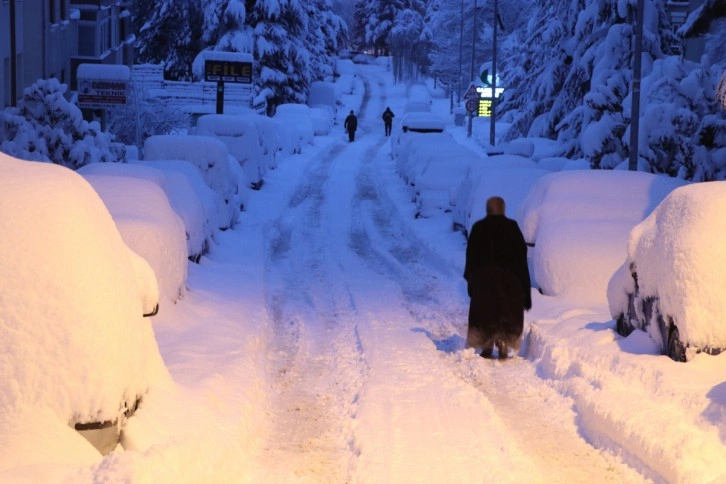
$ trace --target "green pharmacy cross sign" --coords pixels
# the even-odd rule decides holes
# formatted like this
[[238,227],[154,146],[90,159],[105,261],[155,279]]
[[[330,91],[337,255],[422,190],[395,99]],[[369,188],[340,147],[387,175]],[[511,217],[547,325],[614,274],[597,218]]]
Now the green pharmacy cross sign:
[[488,87],[492,87],[492,77],[489,73],[489,69],[484,69],[481,74],[480,78],[484,86]]

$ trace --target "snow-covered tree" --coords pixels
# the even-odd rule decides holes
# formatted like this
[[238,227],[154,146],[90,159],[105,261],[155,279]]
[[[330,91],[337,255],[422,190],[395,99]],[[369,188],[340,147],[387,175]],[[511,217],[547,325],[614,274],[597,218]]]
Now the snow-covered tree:
[[137,62],[146,63],[163,64],[166,78],[176,80],[193,80],[192,65],[194,59],[205,46],[202,41],[203,35],[203,15],[202,6],[199,0],[163,0],[154,3],[155,8],[149,8],[150,2],[133,2],[134,18],[139,27],[135,46],[136,50]]
[[111,134],[100,130],[99,123],[85,121],[79,108],[67,100],[64,95],[67,90],[67,86],[52,78],[47,80],[40,80],[24,90],[23,97],[17,108],[8,108],[0,113],[0,151],[15,157],[27,160],[52,162],[72,169],[76,169],[92,162],[108,162],[121,160],[124,156],[124,147],[119,143],[114,142]]
[[675,56],[668,56],[655,62],[649,75],[643,79],[644,110],[641,120],[639,133],[640,157],[647,162],[650,171],[697,181],[723,179],[726,175],[726,113],[718,107],[715,97],[717,74],[706,57],[701,65]]
[[411,9],[406,9],[399,12],[395,19],[395,23],[389,34],[389,46],[394,57],[393,68],[394,80],[410,80],[417,79],[424,68],[428,66],[429,61],[428,56],[434,36],[425,24],[424,19],[420,13]]
[[[605,0],[598,2],[584,2],[580,0],[559,0],[554,3],[538,0],[523,49],[515,52],[507,66],[508,89],[500,111],[515,111],[506,114],[514,121],[507,139],[525,135],[542,136],[560,140],[565,147],[563,155],[574,157],[585,156],[594,167],[610,167],[627,154],[621,139],[628,124],[622,108],[623,101],[629,92],[632,76],[635,0]],[[643,54],[645,70],[656,59],[663,57],[673,43],[673,38],[664,4],[661,0],[645,0]]]
[[308,20],[306,42],[311,55],[311,68],[313,80],[321,80],[332,76],[335,68],[335,59],[340,47],[345,41],[347,37],[347,27],[341,17],[333,13],[332,0],[312,0],[307,3],[306,10]]

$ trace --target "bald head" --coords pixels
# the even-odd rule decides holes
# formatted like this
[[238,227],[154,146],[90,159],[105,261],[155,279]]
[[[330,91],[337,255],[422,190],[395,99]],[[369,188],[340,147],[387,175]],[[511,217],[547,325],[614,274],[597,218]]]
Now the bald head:
[[495,196],[488,199],[486,205],[486,215],[505,215],[505,204],[504,199],[498,196]]

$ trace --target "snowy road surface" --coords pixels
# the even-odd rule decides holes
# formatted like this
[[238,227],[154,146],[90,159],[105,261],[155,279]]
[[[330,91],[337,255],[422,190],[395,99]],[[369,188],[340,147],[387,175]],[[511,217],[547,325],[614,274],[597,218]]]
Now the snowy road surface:
[[[484,360],[470,352],[462,351],[468,302],[462,293],[461,274],[430,249],[430,245],[405,232],[408,205],[401,181],[395,173],[379,117],[387,102],[384,84],[372,74],[362,77],[367,91],[359,114],[360,128],[354,144],[340,136],[316,146],[320,153],[301,166],[279,168],[265,189],[256,194],[247,216],[258,219],[265,232],[265,293],[271,328],[268,368],[271,383],[261,445],[248,479],[252,482],[565,482],[641,482],[648,481],[615,457],[592,447],[580,434],[571,402],[537,377],[533,363],[519,357],[505,362]],[[289,191],[275,191],[275,176],[287,177],[287,170],[298,179]]]

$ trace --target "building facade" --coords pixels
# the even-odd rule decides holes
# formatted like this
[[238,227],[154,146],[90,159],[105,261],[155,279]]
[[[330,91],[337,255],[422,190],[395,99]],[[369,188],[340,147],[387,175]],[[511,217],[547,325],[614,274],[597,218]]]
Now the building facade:
[[71,90],[76,90],[76,68],[81,63],[133,65],[133,32],[130,12],[131,0],[0,0],[0,109],[16,105],[23,93],[23,89],[31,85],[39,79],[56,78],[62,83],[68,84]]

